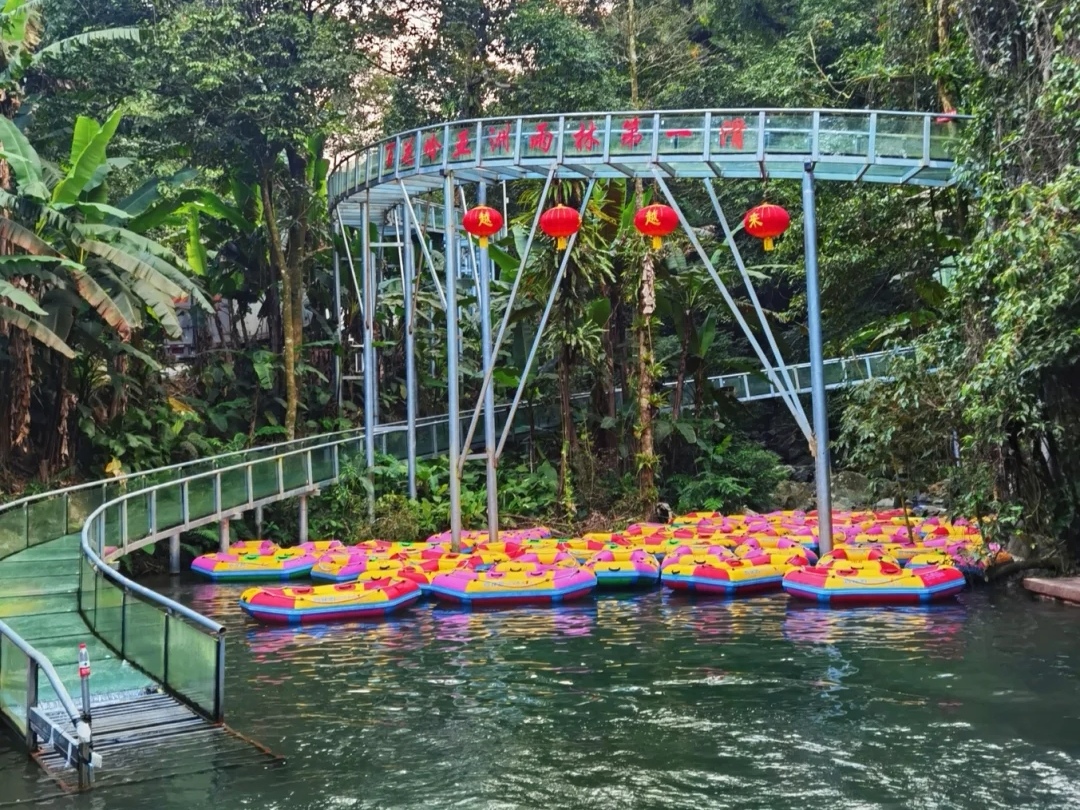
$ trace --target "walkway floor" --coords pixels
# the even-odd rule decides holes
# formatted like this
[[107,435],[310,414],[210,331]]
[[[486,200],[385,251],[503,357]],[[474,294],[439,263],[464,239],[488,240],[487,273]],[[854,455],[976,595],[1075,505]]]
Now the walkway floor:
[[[93,634],[78,613],[78,596],[80,555],[78,535],[69,535],[30,548],[0,561],[0,619],[51,660],[66,688],[78,705],[81,693],[78,672],[78,644],[87,644],[91,664],[91,697],[94,704],[108,702],[120,694],[157,687],[151,679],[121,659]],[[47,679],[42,675],[39,686],[39,697],[43,704],[57,699]]]

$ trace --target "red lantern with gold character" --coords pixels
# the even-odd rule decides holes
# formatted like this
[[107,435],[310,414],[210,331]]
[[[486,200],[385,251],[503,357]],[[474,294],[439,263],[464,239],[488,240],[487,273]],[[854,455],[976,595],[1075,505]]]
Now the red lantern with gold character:
[[662,204],[653,204],[640,209],[635,216],[634,223],[636,229],[644,235],[652,238],[652,247],[655,251],[662,246],[662,237],[666,236],[673,232],[678,224],[678,218],[676,212],[669,206]]
[[575,209],[561,204],[557,204],[542,215],[539,222],[540,227],[548,236],[557,239],[557,247],[560,251],[566,248],[568,238],[580,229],[581,217]]
[[785,232],[790,223],[790,217],[783,207],[765,202],[751,209],[744,216],[743,224],[747,233],[764,241],[764,250],[769,251],[773,250],[773,239]]
[[480,247],[485,249],[488,245],[488,238],[499,232],[503,224],[503,218],[499,211],[486,205],[479,205],[465,212],[462,222],[463,228],[470,234],[478,238]]

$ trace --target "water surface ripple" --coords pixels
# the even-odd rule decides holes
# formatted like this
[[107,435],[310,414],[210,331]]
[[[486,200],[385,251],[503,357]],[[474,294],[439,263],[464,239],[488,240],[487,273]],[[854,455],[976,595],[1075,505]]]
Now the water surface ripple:
[[[813,808],[1080,808],[1080,611],[1004,593],[969,592],[957,603],[939,607],[844,611],[795,606],[779,595],[736,601],[689,599],[655,591],[632,596],[609,596],[563,608],[468,612],[425,605],[389,622],[285,629],[259,627],[243,616],[235,603],[240,588],[183,581],[155,585],[229,626],[227,700],[229,724],[288,758],[285,768],[221,772],[113,788],[90,797],[49,801],[44,805],[112,810],[212,807],[299,810],[331,808],[537,810],[756,808],[806,810]],[[26,777],[15,753],[0,749],[0,785]]]

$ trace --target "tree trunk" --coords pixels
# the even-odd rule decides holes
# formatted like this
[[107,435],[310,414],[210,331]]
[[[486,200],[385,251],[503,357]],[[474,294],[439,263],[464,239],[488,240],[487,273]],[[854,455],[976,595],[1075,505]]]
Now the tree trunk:
[[282,244],[273,203],[272,180],[268,172],[263,175],[260,185],[262,191],[264,216],[271,256],[271,262],[281,281],[281,295],[283,330],[283,359],[286,395],[286,410],[284,424],[287,440],[294,440],[298,402],[298,389],[296,375],[296,337],[293,307],[294,303],[293,278],[289,270]]

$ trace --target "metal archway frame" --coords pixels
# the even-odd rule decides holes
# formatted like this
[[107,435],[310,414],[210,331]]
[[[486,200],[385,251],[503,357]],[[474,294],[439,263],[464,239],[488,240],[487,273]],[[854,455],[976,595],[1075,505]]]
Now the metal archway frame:
[[[545,181],[533,225],[500,329],[491,346],[489,323],[482,323],[484,380],[462,444],[457,372],[458,350],[456,290],[458,249],[445,250],[445,293],[438,291],[447,308],[448,388],[452,534],[456,548],[460,539],[460,476],[466,458],[485,457],[488,470],[489,532],[497,532],[496,466],[510,422],[496,445],[491,394],[492,373],[543,206],[554,178],[586,180],[590,191],[597,178],[648,178],[659,186],[761,362],[766,375],[805,434],[816,458],[821,543],[826,550],[831,540],[830,471],[814,202],[814,179],[941,187],[953,183],[957,140],[967,117],[929,113],[809,109],[733,109],[583,113],[472,120],[446,123],[394,135],[347,162],[330,177],[328,192],[337,225],[361,229],[360,284],[350,255],[346,255],[356,288],[363,291],[365,424],[370,435],[376,421],[373,332],[375,285],[369,223],[387,221],[392,210],[398,241],[378,246],[399,248],[412,275],[412,228],[420,237],[421,253],[438,288],[437,270],[421,234],[421,221],[454,235],[460,234],[459,194],[462,184],[476,184],[481,195],[490,183],[519,179]],[[758,301],[711,181],[717,178],[801,180],[804,207],[813,412],[812,427]],[[667,181],[684,177],[703,180],[770,349],[770,358],[739,311],[684,215]],[[571,252],[572,242],[561,261],[511,412],[518,404]],[[490,259],[471,245],[471,259],[481,302],[490,301]],[[482,410],[484,414],[485,454],[471,455],[468,451]],[[417,199],[442,191],[442,212]],[[409,397],[416,396],[415,368],[406,384]],[[412,308],[407,307],[406,333],[413,334]],[[414,463],[410,458],[410,493],[415,492]],[[334,294],[341,296],[340,275],[336,273]]]

